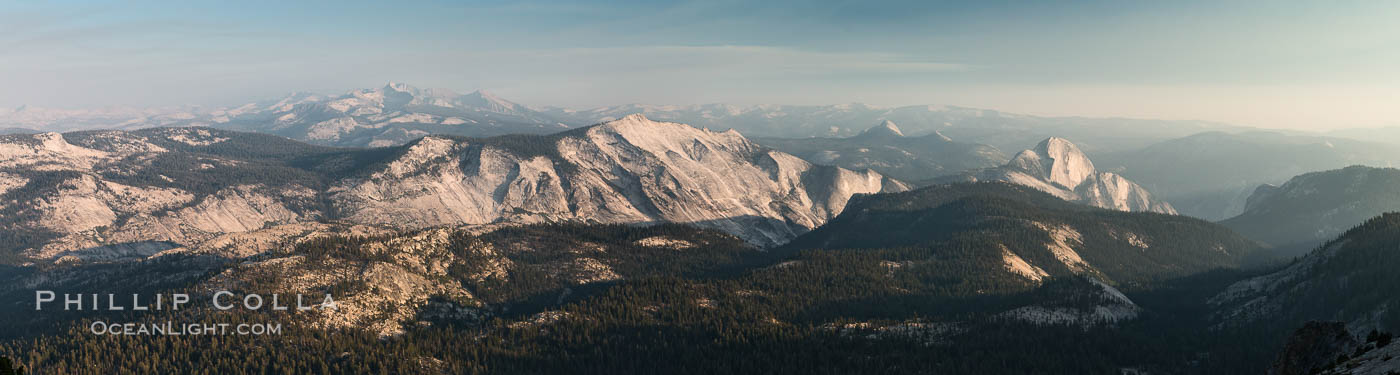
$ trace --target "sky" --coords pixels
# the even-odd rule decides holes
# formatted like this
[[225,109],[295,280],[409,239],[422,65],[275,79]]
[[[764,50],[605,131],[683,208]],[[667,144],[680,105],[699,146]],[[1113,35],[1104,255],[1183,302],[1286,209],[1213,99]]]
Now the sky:
[[1400,1],[1072,1],[1052,2],[966,1],[707,1],[261,2],[6,2],[0,7],[0,105],[75,108],[114,106],[235,105],[301,91],[337,93],[395,82],[467,92],[481,88],[525,105],[583,108],[621,104],[788,104],[955,105],[1050,116],[1110,116],[1217,121],[1249,126],[1311,130],[1400,125],[1400,22]]

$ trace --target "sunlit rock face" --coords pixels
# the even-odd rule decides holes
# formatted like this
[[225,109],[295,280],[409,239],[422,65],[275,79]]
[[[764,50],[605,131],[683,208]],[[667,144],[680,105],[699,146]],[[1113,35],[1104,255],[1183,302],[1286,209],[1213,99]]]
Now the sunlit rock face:
[[[523,135],[498,138],[428,136],[401,147],[373,150],[351,150],[316,147],[268,136],[200,128],[167,128],[58,134],[11,135],[0,138],[0,193],[7,197],[0,205],[13,220],[0,221],[0,231],[37,234],[35,241],[12,250],[40,259],[108,260],[151,256],[164,251],[185,251],[228,234],[253,232],[291,224],[325,222],[402,229],[481,224],[512,224],[567,221],[594,223],[685,223],[726,231],[760,247],[779,245],[839,214],[852,195],[906,190],[906,185],[873,172],[814,165],[788,154],[765,149],[733,131],[715,132],[676,123],[657,122],[638,115],[550,136]],[[253,143],[286,142],[286,145],[246,152]]]
[[1033,149],[1023,151],[1002,167],[986,169],[965,175],[942,180],[946,182],[965,181],[1003,181],[1032,187],[1066,200],[1104,208],[1126,211],[1140,211],[1176,214],[1175,209],[1168,203],[1155,199],[1145,188],[1114,173],[1097,171],[1091,161],[1072,143],[1064,139],[1052,137],[1041,142]]
[[410,145],[403,156],[365,178],[342,181],[329,192],[336,208],[354,222],[416,227],[503,222],[577,221],[615,223],[678,222],[725,230],[761,246],[780,244],[838,215],[852,195],[905,190],[905,185],[870,171],[857,172],[835,167],[816,166],[784,153],[762,149],[734,131],[714,132],[676,123],[654,122],[638,114],[548,139],[544,150],[525,151],[458,139],[429,137]]

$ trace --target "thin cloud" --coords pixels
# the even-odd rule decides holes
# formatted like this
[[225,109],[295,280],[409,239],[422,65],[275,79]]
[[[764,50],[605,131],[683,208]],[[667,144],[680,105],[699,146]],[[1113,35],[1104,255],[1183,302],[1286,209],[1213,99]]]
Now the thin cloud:
[[968,71],[976,67],[967,64],[935,61],[922,61],[898,54],[879,52],[838,52],[814,51],[785,47],[728,45],[709,46],[649,46],[507,50],[487,52],[471,52],[456,57],[471,60],[507,61],[522,64],[542,72],[573,72],[585,70],[595,73],[629,73],[663,71],[678,73],[764,74],[781,73],[843,74],[860,73],[928,73]]

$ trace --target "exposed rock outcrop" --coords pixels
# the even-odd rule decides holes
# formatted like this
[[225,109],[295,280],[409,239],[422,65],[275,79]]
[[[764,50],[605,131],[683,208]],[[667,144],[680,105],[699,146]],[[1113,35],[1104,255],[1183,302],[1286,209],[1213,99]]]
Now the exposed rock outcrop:
[[1092,163],[1073,143],[1061,138],[1052,137],[1043,141],[1033,149],[1023,151],[1002,167],[986,169],[965,175],[941,179],[939,182],[1003,181],[1032,187],[1066,200],[1104,208],[1126,211],[1142,211],[1175,214],[1175,210],[1170,204],[1156,199],[1144,188],[1115,173],[1097,171]]
[[0,141],[0,203],[9,220],[0,220],[0,231],[34,233],[29,242],[6,244],[32,257],[107,260],[146,255],[154,248],[143,243],[169,243],[175,248],[191,248],[221,236],[292,224],[330,221],[403,229],[466,225],[539,223],[561,221],[622,224],[683,223],[723,230],[760,246],[775,246],[818,226],[840,213],[853,195],[906,190],[906,185],[873,172],[814,165],[790,155],[760,147],[734,131],[714,132],[675,123],[655,122],[638,115],[551,136],[522,135],[480,139],[430,135],[400,148],[358,150],[321,148],[272,137],[199,128],[180,128],[4,136]]
[[501,222],[531,223],[564,220],[609,223],[677,222],[721,229],[763,246],[778,245],[838,215],[852,195],[905,190],[907,186],[871,171],[857,172],[835,167],[816,166],[787,154],[763,149],[735,132],[713,132],[675,123],[653,122],[637,114],[544,141],[553,143],[537,146],[544,150],[534,154],[466,140],[430,136],[408,146],[405,154],[367,177],[343,181],[331,189],[330,196],[338,210],[354,222],[414,227]]
[[1296,331],[1289,339],[1283,350],[1270,367],[1268,375],[1302,375],[1315,374],[1336,364],[1337,356],[1348,354],[1358,344],[1342,322],[1318,322],[1314,321],[1307,323]]

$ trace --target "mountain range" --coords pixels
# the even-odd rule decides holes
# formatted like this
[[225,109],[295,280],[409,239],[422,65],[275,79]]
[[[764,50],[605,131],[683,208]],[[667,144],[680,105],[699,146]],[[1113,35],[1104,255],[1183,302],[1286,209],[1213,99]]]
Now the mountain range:
[[974,169],[988,168],[1005,163],[1007,159],[997,148],[985,145],[957,142],[936,132],[926,135],[914,137],[906,136],[894,122],[887,120],[855,136],[843,138],[756,138],[755,141],[765,146],[795,155],[817,164],[835,165],[854,170],[871,169],[886,175],[906,181],[921,181]]
[[1244,213],[1248,198],[1258,186],[1265,184],[1278,185],[1295,176],[1305,173],[1342,168],[1353,165],[1389,167],[1400,163],[1400,147],[1388,144],[1320,136],[1256,131],[1236,133],[1207,132],[1161,142],[1136,150],[1100,154],[1095,157],[1105,169],[1114,171],[1142,185],[1161,199],[1171,203],[1182,214],[1212,220],[1221,220]]
[[400,147],[354,150],[324,148],[270,136],[202,128],[174,128],[3,136],[0,140],[0,190],[7,248],[42,259],[105,258],[127,253],[141,257],[176,247],[193,246],[229,233],[247,232],[276,226],[333,221],[410,230],[445,225],[577,221],[599,223],[687,223],[725,230],[761,247],[782,243],[838,215],[851,195],[906,190],[906,185],[873,172],[813,165],[791,155],[762,148],[733,131],[713,132],[673,123],[654,122],[638,115],[550,136],[516,135],[491,138],[425,137]]
[[1400,126],[1384,126],[1386,127],[1368,128],[1353,128],[1333,130],[1325,133],[1328,136],[1364,141],[1386,143],[1396,145],[1400,145]]
[[1206,131],[1235,131],[1243,128],[1217,123],[1198,121],[1168,121],[1113,118],[1047,117],[1008,113],[994,110],[949,106],[922,106],[880,107],[858,104],[810,106],[788,105],[760,105],[746,106],[722,104],[703,105],[625,105],[583,110],[548,109],[543,111],[569,123],[589,123],[601,119],[616,118],[633,113],[640,113],[652,118],[714,128],[734,128],[747,135],[769,138],[847,137],[861,134],[869,124],[890,121],[900,124],[904,133],[911,136],[923,136],[937,132],[962,142],[986,144],[1004,150],[1012,150],[1052,136],[1076,139],[1092,152],[1108,152],[1134,149],[1153,143]]
[[523,133],[544,134],[562,130],[568,127],[521,105],[502,99],[481,90],[464,95],[442,89],[421,89],[398,83],[391,83],[381,88],[358,90],[339,96],[325,96],[310,94],[296,94],[271,103],[258,103],[210,113],[210,125],[224,129],[261,132],[319,144],[343,146],[387,146],[403,144],[429,134],[473,136],[488,136]]
[[525,133],[544,134],[566,129],[568,126],[519,104],[502,99],[484,91],[461,94],[443,89],[422,89],[393,82],[378,88],[354,90],[340,95],[325,95],[309,93],[294,93],[278,99],[259,101],[229,108],[212,109],[188,108],[142,110],[119,108],[99,110],[53,110],[23,107],[0,113],[0,126],[52,131],[103,129],[130,129],[167,126],[207,126],[230,130],[261,132],[323,145],[364,147],[400,145],[429,134],[484,136]]
[[87,109],[71,109],[45,108],[22,105],[16,107],[0,107],[0,128],[4,128],[6,133],[27,132],[54,132],[101,129],[118,129],[138,127],[167,126],[176,126],[188,124],[192,121],[197,121],[213,110],[196,106],[151,108],[110,107]]
[[[0,300],[11,302],[0,325],[0,353],[40,372],[82,373],[103,357],[127,372],[179,372],[190,363],[207,363],[211,372],[559,373],[583,371],[677,373],[1253,373],[1302,366],[1338,374],[1400,368],[1400,347],[1382,345],[1381,332],[1397,326],[1394,248],[1400,241],[1400,171],[1387,167],[1400,153],[1387,143],[1297,133],[1255,132],[1204,122],[1035,117],[956,107],[782,106],[623,106],[584,110],[526,107],[480,91],[468,94],[391,84],[336,96],[304,94],[224,109],[60,111],[25,107],[0,111],[0,126],[61,127],[68,133],[11,129],[0,135]],[[112,294],[271,290],[334,295],[343,309],[300,314],[266,311],[63,312],[34,310],[35,289],[100,291]],[[288,321],[286,336],[119,341],[78,333],[92,321],[136,318],[193,322]],[[1009,157],[1000,152],[1035,145]]]
[[1262,185],[1249,197],[1243,214],[1220,222],[1248,237],[1273,246],[1291,250],[1291,255],[1299,255],[1372,218],[1387,212],[1400,211],[1400,170],[1392,168],[1376,168],[1361,166],[1354,166],[1341,169],[1308,173],[1297,176],[1280,185]]
[[887,120],[900,123],[906,133],[914,137],[940,133],[962,142],[986,144],[1001,149],[1015,149],[1053,135],[1075,139],[1091,152],[1123,151],[1199,132],[1242,129],[1224,124],[1198,121],[1167,121],[1111,118],[1045,117],[1006,113],[993,110],[946,106],[909,106],[889,108],[855,104],[813,106],[708,104],[702,105],[619,105],[580,110],[518,104],[483,91],[461,94],[445,89],[424,89],[392,82],[378,88],[353,90],[339,95],[301,93],[224,108],[183,107],[142,109],[116,107],[97,109],[0,108],[0,126],[45,131],[63,131],[178,126],[207,126],[225,129],[264,132],[321,145],[365,147],[399,145],[428,134],[487,136],[517,133],[543,134],[619,119],[631,114],[642,114],[656,120],[689,124],[700,128],[735,129],[748,136],[770,138],[848,137],[860,134],[867,126]]

